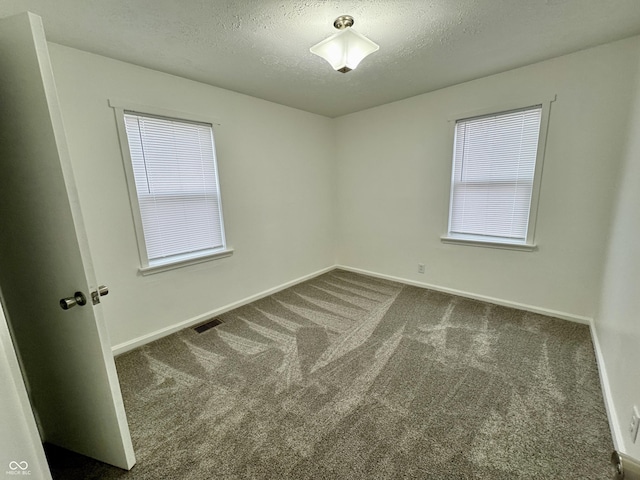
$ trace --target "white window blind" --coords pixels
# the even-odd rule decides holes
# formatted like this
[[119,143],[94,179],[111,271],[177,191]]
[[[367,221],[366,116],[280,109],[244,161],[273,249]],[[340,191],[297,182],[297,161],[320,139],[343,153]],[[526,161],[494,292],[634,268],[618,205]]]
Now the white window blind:
[[525,109],[456,121],[452,178],[449,237],[462,236],[475,237],[481,240],[526,243],[534,179],[542,110],[541,105]]
[[225,244],[212,129],[211,125],[160,117],[149,116],[125,111],[124,118],[149,265],[165,262],[173,257],[204,254],[225,248]]

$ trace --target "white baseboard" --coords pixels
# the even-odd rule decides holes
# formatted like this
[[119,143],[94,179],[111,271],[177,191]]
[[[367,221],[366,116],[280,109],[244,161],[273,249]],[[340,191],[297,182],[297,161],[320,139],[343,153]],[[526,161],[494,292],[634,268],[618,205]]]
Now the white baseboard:
[[604,401],[613,442],[615,450],[621,451],[624,445],[623,438],[623,433],[620,426],[613,401],[613,396],[611,390],[603,355],[601,350],[597,332],[594,320],[590,324],[591,333],[595,354]]
[[373,277],[394,281],[401,283],[483,301],[495,304],[550,316],[589,325],[593,322],[591,318],[533,306],[458,290],[373,272],[341,265],[334,265],[301,277],[214,310],[209,311],[197,316],[119,344],[112,347],[112,352],[116,356],[181,330],[203,322],[208,319],[245,305],[335,269],[341,269]]
[[446,293],[499,305],[549,316],[587,325],[591,325],[592,318],[549,309],[534,306],[506,300],[449,288],[402,278],[389,275],[381,274],[365,270],[337,264],[335,268],[374,277],[389,280],[405,284],[433,290]]
[[308,280],[335,269],[335,266],[331,266],[312,273],[277,286],[216,309],[207,312],[197,316],[150,333],[119,344],[112,347],[112,353],[116,356],[169,335],[178,331],[198,324],[216,316],[258,300],[300,283]]

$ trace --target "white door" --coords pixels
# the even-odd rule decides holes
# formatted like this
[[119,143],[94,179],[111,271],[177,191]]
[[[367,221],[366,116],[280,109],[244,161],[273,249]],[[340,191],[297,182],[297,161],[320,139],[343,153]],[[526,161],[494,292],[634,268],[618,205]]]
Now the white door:
[[[69,157],[47,45],[40,17],[26,13],[0,20],[0,292],[35,414],[43,440],[125,469],[132,468],[135,460],[114,362],[100,306],[92,304],[91,293],[97,288]],[[74,296],[75,292],[83,292],[88,304],[62,310],[60,299]]]

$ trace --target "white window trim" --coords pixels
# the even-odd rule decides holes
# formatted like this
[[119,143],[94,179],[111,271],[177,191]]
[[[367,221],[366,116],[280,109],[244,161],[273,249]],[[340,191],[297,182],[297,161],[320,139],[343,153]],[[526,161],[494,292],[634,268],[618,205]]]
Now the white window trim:
[[182,267],[228,257],[232,255],[234,251],[233,249],[226,247],[225,249],[207,250],[209,251],[200,252],[196,255],[191,254],[187,254],[171,257],[171,260],[164,263],[158,262],[152,266],[142,267],[139,270],[142,275],[145,276],[170,270]]
[[222,199],[220,199],[220,208],[222,235],[226,242],[223,248],[203,251],[192,254],[177,255],[170,258],[165,262],[157,261],[152,265],[149,263],[140,209],[136,188],[131,156],[124,118],[125,111],[149,115],[179,119],[196,122],[205,123],[217,126],[221,125],[217,120],[209,117],[138,104],[124,100],[114,99],[108,99],[109,106],[114,109],[118,134],[130,203],[137,243],[140,263],[139,272],[145,276],[191,265],[228,257],[232,255],[234,251],[226,241],[226,233],[224,229],[224,221]]
[[[535,170],[526,240],[525,242],[511,241],[507,239],[490,237],[485,240],[478,236],[446,233],[440,237],[442,243],[524,251],[533,251],[537,249],[535,242],[535,233],[545,153],[551,104],[558,97],[554,95],[545,98],[531,99],[526,99],[498,105],[471,112],[467,112],[451,116],[447,120],[451,124],[449,140],[451,164],[450,172],[453,172],[453,156],[456,122],[461,120],[512,111],[540,105],[542,108]],[[452,182],[448,190],[449,198],[445,224],[445,233],[449,230],[452,202]]]

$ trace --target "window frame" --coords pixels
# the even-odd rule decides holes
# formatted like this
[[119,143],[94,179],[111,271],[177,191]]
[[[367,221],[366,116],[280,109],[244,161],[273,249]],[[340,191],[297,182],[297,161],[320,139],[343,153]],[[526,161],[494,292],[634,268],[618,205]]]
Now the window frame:
[[216,182],[220,199],[220,222],[223,244],[222,248],[197,252],[174,255],[162,260],[150,263],[148,256],[139,201],[133,167],[128,137],[125,124],[125,113],[138,114],[144,116],[160,117],[180,121],[202,123],[211,125],[212,131],[221,124],[213,118],[151,106],[141,105],[117,99],[109,99],[108,104],[114,111],[124,170],[138,250],[140,265],[138,271],[144,276],[231,256],[234,250],[228,246],[224,223],[222,195],[220,188],[220,178],[216,152],[215,137],[214,138],[214,158],[216,174]]
[[[557,97],[553,95],[545,98],[527,99],[496,105],[471,112],[467,112],[450,116],[447,120],[450,124],[450,134],[449,138],[450,152],[450,172],[445,229],[445,234],[440,237],[442,243],[524,251],[533,251],[537,249],[535,237],[541,185],[551,106]],[[457,122],[471,119],[502,114],[536,107],[541,106],[541,116],[537,150],[526,238],[524,242],[514,241],[506,238],[475,235],[471,234],[452,234],[450,230],[453,198],[455,139],[456,126]]]

